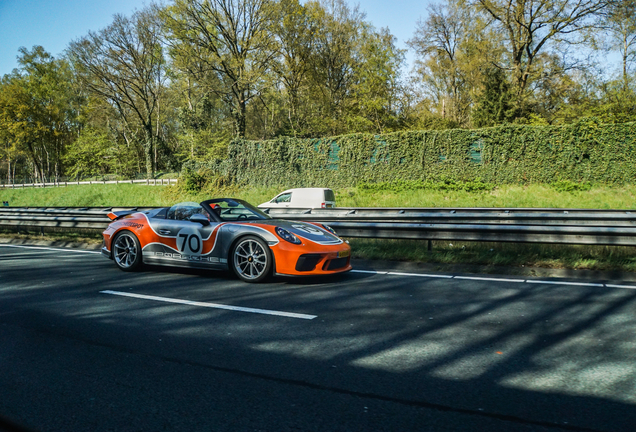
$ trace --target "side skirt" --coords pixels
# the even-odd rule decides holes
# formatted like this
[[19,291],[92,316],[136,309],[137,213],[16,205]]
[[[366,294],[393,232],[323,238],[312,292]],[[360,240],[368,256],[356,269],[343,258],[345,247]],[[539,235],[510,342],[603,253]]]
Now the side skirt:
[[224,270],[228,269],[227,263],[204,263],[186,260],[174,259],[165,259],[167,258],[160,259],[152,257],[147,257],[143,256],[143,264],[163,266],[177,267],[194,268],[201,269]]

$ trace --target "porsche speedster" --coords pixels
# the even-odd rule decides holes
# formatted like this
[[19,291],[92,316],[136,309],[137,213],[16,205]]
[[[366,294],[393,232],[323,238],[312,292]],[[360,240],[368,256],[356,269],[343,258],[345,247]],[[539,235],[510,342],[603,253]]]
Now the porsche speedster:
[[187,202],[148,211],[119,211],[108,213],[112,221],[104,232],[102,254],[113,260],[121,270],[130,271],[137,269],[142,263],[157,265],[225,270],[230,269],[241,279],[247,282],[260,282],[272,275],[288,275],[293,276],[333,274],[350,270],[350,246],[337,236],[334,230],[324,224],[275,219],[246,202],[238,199],[221,198],[212,199],[199,203]]

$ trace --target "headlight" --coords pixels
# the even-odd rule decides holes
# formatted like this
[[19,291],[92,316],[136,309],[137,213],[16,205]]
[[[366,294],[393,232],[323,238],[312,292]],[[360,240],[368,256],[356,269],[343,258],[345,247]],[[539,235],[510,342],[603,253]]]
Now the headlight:
[[335,230],[330,227],[330,226],[323,224],[322,223],[323,228],[324,228],[332,234],[337,237],[338,237],[338,235]]
[[292,233],[283,228],[279,227],[276,227],[275,230],[278,236],[282,238],[284,240],[294,244],[301,244],[301,241]]

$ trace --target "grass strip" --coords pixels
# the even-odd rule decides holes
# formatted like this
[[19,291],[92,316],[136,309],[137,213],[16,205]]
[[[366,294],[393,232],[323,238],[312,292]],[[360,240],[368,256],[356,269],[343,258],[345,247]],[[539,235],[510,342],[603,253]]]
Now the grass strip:
[[[420,189],[411,190],[358,188],[354,187],[335,190],[337,205],[341,207],[456,207],[563,208],[619,209],[632,209],[636,200],[636,186],[628,185],[619,187],[595,186],[585,190],[568,191],[552,185],[530,185],[526,186],[506,185],[483,191]],[[64,187],[9,189],[0,187],[0,201],[8,201],[10,206],[22,207],[63,206],[166,206],[185,201],[201,201],[215,197],[230,197],[243,199],[255,205],[268,201],[282,191],[283,187],[245,187],[205,188],[198,193],[186,192],[182,186],[154,186],[123,184],[109,185],[75,185]]]

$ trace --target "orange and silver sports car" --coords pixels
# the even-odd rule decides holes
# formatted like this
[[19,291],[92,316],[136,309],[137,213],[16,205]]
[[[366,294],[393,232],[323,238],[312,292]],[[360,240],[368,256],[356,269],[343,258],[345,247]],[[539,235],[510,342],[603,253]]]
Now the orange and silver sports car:
[[158,265],[216,269],[230,269],[241,279],[248,282],[261,282],[271,275],[291,275],[296,276],[333,274],[350,270],[350,247],[328,225],[275,219],[246,202],[238,199],[221,198],[208,200],[200,203],[186,202],[169,207],[140,212],[126,211],[108,213],[112,221],[103,233],[104,242],[102,253],[114,261],[119,268],[125,271],[135,270],[143,263]]

